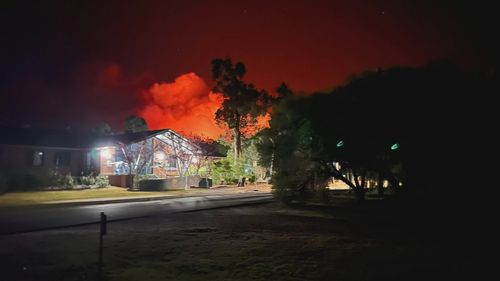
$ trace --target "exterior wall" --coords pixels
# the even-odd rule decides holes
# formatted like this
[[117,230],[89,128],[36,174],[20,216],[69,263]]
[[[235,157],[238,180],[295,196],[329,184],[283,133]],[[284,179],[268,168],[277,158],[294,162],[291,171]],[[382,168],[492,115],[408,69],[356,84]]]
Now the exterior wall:
[[179,173],[177,168],[170,169],[172,168],[167,169],[160,167],[153,167],[153,175],[157,176],[159,178],[163,178],[170,177],[179,176]]
[[163,145],[161,141],[153,137],[153,146],[156,153],[163,153],[164,157],[163,157],[162,161],[158,161],[157,157],[153,157],[154,163],[152,170],[152,174],[159,178],[163,178],[179,176],[179,172],[176,163],[169,163],[169,161],[172,162],[172,160],[168,160],[169,156],[174,154],[173,148]]
[[134,175],[131,176],[127,175],[108,175],[109,185],[113,186],[126,188],[132,186]]
[[[0,167],[2,172],[12,174],[46,175],[49,171],[53,171],[57,170],[60,174],[65,174],[69,173],[73,176],[80,176],[81,173],[85,171],[85,163],[86,151],[80,149],[58,148],[46,147],[30,146],[0,145]],[[60,152],[69,153],[69,163],[63,165],[56,165],[56,154]],[[39,166],[33,165],[33,153],[39,151],[43,153],[43,163]]]
[[98,154],[99,160],[99,171],[101,175],[114,175],[115,173],[115,164],[114,164],[116,156],[115,149],[114,147],[108,147],[106,148],[100,149]]

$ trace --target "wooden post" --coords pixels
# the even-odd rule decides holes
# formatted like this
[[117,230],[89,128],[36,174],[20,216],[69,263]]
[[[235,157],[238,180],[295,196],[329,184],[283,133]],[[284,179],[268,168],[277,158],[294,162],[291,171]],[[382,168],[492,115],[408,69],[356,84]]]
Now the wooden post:
[[100,225],[99,244],[99,248],[98,267],[98,274],[100,280],[102,277],[103,251],[103,236],[106,235],[107,231],[107,216],[103,213],[105,212],[101,212],[100,217]]

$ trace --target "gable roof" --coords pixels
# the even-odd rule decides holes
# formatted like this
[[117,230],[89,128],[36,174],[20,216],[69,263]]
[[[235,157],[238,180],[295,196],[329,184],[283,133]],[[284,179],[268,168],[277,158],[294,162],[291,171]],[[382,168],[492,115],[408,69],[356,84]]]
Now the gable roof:
[[114,145],[118,143],[128,144],[140,141],[168,131],[172,131],[168,129],[146,131],[131,133],[126,133],[103,136],[93,134],[73,133],[50,130],[28,129],[14,128],[16,129],[10,129],[2,130],[0,134],[0,144],[33,146],[50,147],[82,149],[89,149],[98,146],[105,146]]
[[131,133],[125,133],[117,134],[102,136],[95,137],[93,142],[91,142],[87,148],[95,147],[100,146],[109,146],[114,145],[118,143],[129,144],[138,142],[149,138],[154,136],[172,130],[166,129],[159,130],[154,130],[146,131]]

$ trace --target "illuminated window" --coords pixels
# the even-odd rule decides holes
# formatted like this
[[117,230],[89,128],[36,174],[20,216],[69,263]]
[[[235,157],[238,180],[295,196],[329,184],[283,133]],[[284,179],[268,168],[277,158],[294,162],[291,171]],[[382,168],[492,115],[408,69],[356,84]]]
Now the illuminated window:
[[44,161],[44,152],[42,151],[34,151],[33,154],[33,163],[32,161],[33,166],[42,166]]

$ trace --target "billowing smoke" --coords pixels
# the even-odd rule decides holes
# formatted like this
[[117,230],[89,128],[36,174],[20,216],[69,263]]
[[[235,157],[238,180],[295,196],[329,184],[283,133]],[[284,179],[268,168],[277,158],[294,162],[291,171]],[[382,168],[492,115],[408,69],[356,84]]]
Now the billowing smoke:
[[226,129],[222,127],[218,126],[214,118],[215,113],[222,103],[222,97],[218,94],[211,92],[209,87],[204,80],[194,73],[192,72],[178,76],[173,83],[155,83],[147,90],[143,94],[146,100],[145,106],[137,113],[146,120],[150,129],[158,129],[169,128],[187,135],[194,135],[207,137],[215,139],[226,134]]

